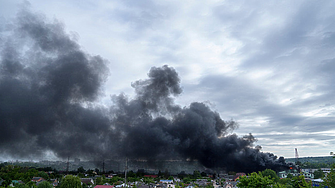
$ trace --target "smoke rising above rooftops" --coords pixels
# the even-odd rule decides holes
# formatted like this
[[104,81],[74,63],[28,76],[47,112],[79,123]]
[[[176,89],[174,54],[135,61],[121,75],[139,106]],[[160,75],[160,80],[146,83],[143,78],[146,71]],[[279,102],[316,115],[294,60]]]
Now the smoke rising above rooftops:
[[99,56],[92,56],[82,50],[75,40],[65,33],[63,25],[56,20],[52,22],[47,20],[43,15],[33,13],[29,10],[25,9],[20,12],[15,20],[5,25],[0,31],[0,150],[3,155],[20,158],[35,157],[43,156],[45,151],[52,151],[57,157],[64,158],[70,157],[93,158],[126,157],[130,159],[143,159],[151,161],[177,158],[196,160],[208,168],[223,167],[229,170],[248,172],[270,168],[275,170],[286,166],[284,159],[278,158],[272,154],[260,152],[260,147],[254,147],[255,139],[251,134],[241,137],[231,133],[237,126],[236,122],[223,120],[218,113],[212,110],[206,104],[199,102],[193,102],[188,106],[182,107],[174,103],[175,97],[182,93],[179,76],[175,69],[166,65],[161,67],[151,67],[147,79],[137,81],[131,84],[137,94],[132,99],[123,94],[112,96],[113,105],[108,108],[98,105],[97,100],[101,94],[101,88],[108,76],[108,62]]

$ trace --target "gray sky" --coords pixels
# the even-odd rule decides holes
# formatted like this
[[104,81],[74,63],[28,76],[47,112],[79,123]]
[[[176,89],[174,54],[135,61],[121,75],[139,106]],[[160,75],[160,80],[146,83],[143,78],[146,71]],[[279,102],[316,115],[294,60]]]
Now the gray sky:
[[30,0],[29,3],[18,0],[0,0],[0,21],[9,20],[14,17],[21,6],[28,3],[33,11],[43,14],[50,20],[56,19],[64,24],[65,30],[77,40],[83,50],[93,55],[99,55],[109,61],[110,75],[105,86],[105,97],[101,100],[107,104],[110,103],[110,95],[123,92],[130,96],[134,93],[130,82],[145,78],[149,69],[153,66],[161,66],[166,64],[176,69],[182,81],[183,92],[177,100],[178,104],[185,106],[194,101],[205,102],[221,114],[222,118],[228,120],[233,119],[239,123],[239,128],[234,132],[241,136],[252,132],[265,152],[272,152],[279,156],[294,157],[294,148],[298,148],[300,156],[328,156],[330,151],[335,151],[335,100],[333,95],[335,88],[332,82],[335,76],[335,21],[335,3],[331,1],[221,1],[214,0],[202,1],[178,1],[122,0],[118,1],[98,0],[77,1],[73,0]]

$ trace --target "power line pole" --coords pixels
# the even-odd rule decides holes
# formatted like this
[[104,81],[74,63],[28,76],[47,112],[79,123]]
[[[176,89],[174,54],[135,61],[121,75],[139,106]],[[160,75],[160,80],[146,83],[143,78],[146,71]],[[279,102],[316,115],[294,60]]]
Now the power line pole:
[[127,171],[128,167],[127,164],[128,158],[126,158],[125,169],[125,186],[128,187],[127,184]]
[[68,175],[69,167],[69,157],[68,155],[67,167],[66,171]]
[[105,163],[103,158],[103,171],[102,171],[104,175],[105,171]]

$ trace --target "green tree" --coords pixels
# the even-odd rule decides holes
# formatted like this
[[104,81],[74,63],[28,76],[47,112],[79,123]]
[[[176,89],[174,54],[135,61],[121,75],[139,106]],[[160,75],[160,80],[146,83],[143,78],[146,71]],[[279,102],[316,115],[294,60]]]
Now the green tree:
[[314,174],[314,178],[317,179],[325,177],[324,176],[324,175],[323,171],[319,168],[318,170],[313,173]]
[[42,171],[38,172],[37,175],[38,177],[42,177],[43,179],[48,180],[49,178],[48,174]]
[[27,185],[23,184],[17,184],[13,187],[18,188],[31,188]]
[[183,183],[188,184],[190,184],[191,180],[189,177],[186,177],[183,179]]
[[270,169],[267,169],[261,172],[264,178],[265,177],[267,176],[271,178],[269,179],[272,179],[276,182],[280,181],[279,180],[279,178],[276,173],[276,172]]
[[290,172],[287,176],[287,178],[288,178],[292,179],[293,177],[293,176]]
[[103,185],[103,178],[101,177],[97,177],[96,180],[96,185]]
[[35,182],[31,181],[29,182],[28,182],[25,184],[29,186],[28,187],[32,188],[33,187],[37,187]]
[[321,185],[326,186],[329,188],[334,188],[335,186],[335,172],[334,168],[335,165],[333,165],[333,167],[332,167],[330,172],[323,178],[323,184]]
[[71,175],[67,175],[65,178],[63,178],[60,184],[60,188],[81,188],[81,181],[79,177],[76,177]]
[[239,181],[237,185],[237,187],[242,188],[269,188],[273,186],[274,182],[274,181],[267,176],[265,177],[264,178],[261,172],[258,173],[254,172],[250,174],[248,175],[250,176],[243,176],[239,177]]
[[198,179],[201,178],[201,175],[199,171],[194,171],[193,173],[193,177],[194,179]]
[[312,187],[312,183],[311,182],[307,182],[306,183],[305,178],[302,174],[301,176],[296,176],[292,178],[291,184],[293,188],[310,188]]
[[53,188],[52,184],[46,181],[42,181],[44,182],[39,183],[37,187],[38,188]]
[[127,177],[136,177],[136,172],[135,174],[132,170],[128,172],[127,173]]
[[85,169],[81,166],[80,166],[77,171],[79,172],[77,173],[85,173]]

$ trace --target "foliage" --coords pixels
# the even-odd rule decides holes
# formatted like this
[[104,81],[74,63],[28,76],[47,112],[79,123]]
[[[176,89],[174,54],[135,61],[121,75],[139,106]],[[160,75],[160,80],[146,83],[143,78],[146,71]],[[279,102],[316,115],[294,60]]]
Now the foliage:
[[237,185],[240,188],[264,188],[273,187],[271,186],[275,183],[274,182],[273,180],[268,177],[270,176],[263,177],[262,173],[260,172],[258,173],[254,172],[250,174],[248,175],[250,176],[241,176]]
[[98,185],[103,185],[104,184],[103,179],[102,177],[97,177],[95,181],[96,181],[95,184]]
[[281,178],[283,179],[279,179],[278,183],[284,185],[285,185],[289,184],[292,180],[289,178]]
[[201,175],[199,171],[194,171],[193,173],[193,177],[194,179],[198,179],[201,178]]
[[[153,178],[145,177],[144,176],[143,181],[145,184],[155,183],[154,179]],[[113,178],[114,178],[114,177],[113,176]]]
[[85,169],[81,166],[82,167],[79,167],[77,171],[79,172],[77,173],[85,173]]
[[[38,171],[37,169],[33,168],[23,167],[15,165],[1,165],[0,174],[0,179],[3,179],[4,181],[2,184],[2,186],[7,187],[11,184],[12,180],[20,180],[27,184],[28,183],[32,181],[30,180],[34,177],[42,177],[47,180],[50,179],[49,175],[46,173],[42,171]],[[58,175],[54,175],[52,176],[56,176]]]
[[[325,157],[311,157],[299,158],[299,160],[301,163],[301,167],[303,168],[314,169],[325,168],[329,168],[331,167],[333,162],[333,158],[331,156],[327,157],[329,156]],[[295,162],[296,159],[294,158],[288,159],[290,158],[286,159],[286,162]]]
[[132,172],[134,171],[131,171],[127,172],[127,178],[130,177],[136,177],[136,173]]
[[71,175],[67,175],[65,178],[63,178],[60,184],[60,188],[81,188],[81,181],[79,177],[76,177]]
[[324,174],[322,170],[320,169],[319,169],[313,173],[314,175],[314,179],[317,179],[325,177],[324,176]]
[[52,184],[48,183],[50,182],[44,181],[40,183],[39,183],[37,187],[38,188],[53,188]]
[[334,188],[335,186],[335,171],[334,169],[335,165],[334,164],[332,168],[331,169],[331,170],[323,179],[324,183],[323,181],[323,186],[328,186],[330,188]]
[[291,184],[293,188],[308,188],[312,187],[312,183],[310,182],[306,182],[305,178],[302,174],[301,176],[296,176],[292,178]]
[[190,184],[191,180],[190,177],[186,177],[184,178],[183,179],[183,183],[188,184]]
[[17,184],[13,187],[18,188],[31,188],[27,185],[21,184]]
[[129,177],[128,179],[127,177],[127,182],[133,182],[140,181],[140,179],[136,177]]
[[39,171],[37,174],[38,177],[41,177],[46,180],[49,180],[49,178],[48,174],[42,171]]
[[277,176],[276,172],[270,169],[267,169],[261,172],[264,178],[265,177],[267,176],[274,180],[274,182],[278,182],[279,181],[279,177]]
[[215,187],[211,184],[208,184],[204,187],[207,188],[213,188]]

